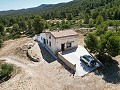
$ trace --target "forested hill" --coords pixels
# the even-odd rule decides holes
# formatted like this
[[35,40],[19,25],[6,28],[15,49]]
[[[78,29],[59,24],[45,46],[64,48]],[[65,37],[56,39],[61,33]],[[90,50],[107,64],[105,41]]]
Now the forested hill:
[[72,1],[67,3],[51,4],[43,4],[37,7],[25,9],[17,10],[1,11],[0,14],[0,23],[4,25],[5,26],[11,26],[20,21],[26,21],[33,18],[38,15],[42,17],[42,18],[46,20],[53,19],[59,19],[76,20],[84,20],[84,24],[89,24],[87,23],[91,22],[95,23],[96,18],[100,15],[103,19],[104,21],[109,20],[120,20],[120,0],[74,0]]
[[26,15],[31,14],[29,15],[33,14],[36,15],[34,14],[38,14],[42,16],[46,19],[55,18],[66,18],[67,13],[68,14],[72,14],[75,17],[81,15],[82,15],[83,11],[85,11],[89,13],[90,13],[90,11],[96,15],[97,13],[101,13],[106,14],[107,12],[112,15],[116,10],[119,11],[118,13],[120,12],[119,7],[120,9],[120,0],[74,0],[72,1],[67,3],[51,4],[48,5],[44,4],[37,7],[25,9],[17,10],[4,11],[0,12],[0,16],[5,15]]
[[[52,4],[43,4],[37,7],[30,8],[26,9],[15,10],[1,11],[0,13],[1,17],[3,14],[3,16],[6,15],[16,15],[29,14],[37,14],[50,13],[54,13],[55,10],[55,12],[59,10],[62,11],[64,11],[66,7],[70,7],[71,4],[73,4],[77,1],[76,0],[71,2],[66,3]],[[78,2],[83,1],[81,0]],[[68,3],[69,5],[67,5]],[[63,8],[64,6],[64,10]]]

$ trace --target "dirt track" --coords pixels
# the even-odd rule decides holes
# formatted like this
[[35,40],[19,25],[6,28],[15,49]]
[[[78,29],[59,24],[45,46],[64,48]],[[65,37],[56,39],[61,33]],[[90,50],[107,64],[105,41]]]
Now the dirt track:
[[[66,71],[70,69],[65,69],[57,60],[53,59],[49,53],[43,48],[41,47],[42,52],[41,53],[41,57],[42,55],[40,62],[36,63],[38,62],[35,63],[29,60],[24,53],[19,50],[19,47],[23,45],[28,42],[35,42],[30,38],[28,38],[24,37],[26,38],[22,38],[15,40],[11,40],[7,41],[4,43],[4,47],[1,49],[0,50],[0,60],[6,60],[6,62],[16,65],[16,66],[21,68],[21,72],[6,82],[2,83],[0,86],[0,90],[120,90],[120,67],[116,66],[117,69],[114,69],[111,66],[111,71],[113,70],[113,72],[106,73],[103,75],[102,73],[101,75],[99,74],[97,75],[93,72],[82,78],[83,77],[75,77],[68,71]],[[115,58],[120,64],[120,56]],[[83,44],[83,39],[82,40],[81,38],[80,43]],[[102,80],[103,76],[108,78],[103,79]],[[116,83],[118,84],[116,84],[112,83],[112,81]]]

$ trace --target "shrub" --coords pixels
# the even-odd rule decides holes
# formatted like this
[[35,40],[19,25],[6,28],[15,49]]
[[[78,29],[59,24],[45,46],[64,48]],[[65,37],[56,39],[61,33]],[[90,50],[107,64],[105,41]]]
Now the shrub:
[[70,29],[71,27],[71,25],[69,24],[63,24],[61,27],[61,29]]
[[7,64],[3,64],[1,65],[0,78],[6,76],[10,75],[13,71],[14,70],[13,65]]

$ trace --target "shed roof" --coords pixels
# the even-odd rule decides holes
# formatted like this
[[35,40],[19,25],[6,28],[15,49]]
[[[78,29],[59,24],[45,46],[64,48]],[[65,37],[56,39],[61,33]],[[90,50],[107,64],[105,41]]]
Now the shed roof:
[[71,36],[75,36],[79,34],[73,30],[62,30],[60,31],[54,31],[50,32],[55,38],[66,37]]

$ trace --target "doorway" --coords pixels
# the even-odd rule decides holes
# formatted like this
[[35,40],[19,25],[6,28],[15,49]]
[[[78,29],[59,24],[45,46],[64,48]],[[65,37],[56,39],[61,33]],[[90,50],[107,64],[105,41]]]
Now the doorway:
[[61,44],[61,51],[64,51],[65,49],[65,44]]

